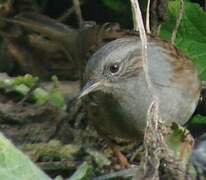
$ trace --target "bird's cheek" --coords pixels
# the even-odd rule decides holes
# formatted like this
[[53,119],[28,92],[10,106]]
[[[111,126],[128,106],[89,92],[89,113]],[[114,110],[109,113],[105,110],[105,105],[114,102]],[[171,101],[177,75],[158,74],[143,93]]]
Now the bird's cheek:
[[107,82],[106,80],[103,86],[102,91],[102,92],[107,94],[111,94],[113,89],[113,82],[107,80]]

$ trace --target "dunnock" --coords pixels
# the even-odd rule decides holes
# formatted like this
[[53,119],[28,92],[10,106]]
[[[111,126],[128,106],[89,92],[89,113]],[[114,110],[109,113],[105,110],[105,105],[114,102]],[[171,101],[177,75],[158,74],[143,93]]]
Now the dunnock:
[[[133,139],[141,141],[143,137],[147,119],[147,111],[149,106],[152,101],[152,95],[147,85],[143,68],[143,63],[141,53],[141,40],[137,37],[129,37],[115,40],[107,44],[98,50],[89,60],[86,67],[86,84],[81,91],[80,98],[87,96],[89,103],[86,105],[89,109],[90,118],[98,131],[105,136],[109,138],[113,138],[117,137],[125,139]],[[152,38],[148,38],[148,61],[149,73],[155,92],[159,99],[159,109],[162,119],[167,123],[176,122],[180,124],[184,124],[189,119],[196,107],[200,93],[200,84],[196,70],[193,64],[187,58],[166,42],[160,40],[156,40]]]

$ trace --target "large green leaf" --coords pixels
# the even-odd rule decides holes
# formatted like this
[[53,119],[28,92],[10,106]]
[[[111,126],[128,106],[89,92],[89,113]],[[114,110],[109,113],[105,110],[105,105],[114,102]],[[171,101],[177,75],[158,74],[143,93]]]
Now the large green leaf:
[[[185,4],[184,15],[177,33],[176,43],[176,47],[179,49],[191,59],[198,69],[199,75],[202,80],[206,80],[206,14],[198,4],[187,2],[185,2]],[[171,35],[176,23],[177,16],[179,9],[179,1],[173,1],[169,3],[168,14],[168,18],[167,20],[162,26],[160,34],[161,37],[167,40],[171,40]]]
[[31,160],[20,151],[14,147],[12,143],[9,141],[0,133],[0,179],[5,180],[31,180],[29,179],[36,180],[50,180],[50,178],[34,165]]
[[67,180],[89,180],[91,179],[92,171],[92,167],[89,163],[85,162],[83,163],[82,163],[73,175]]

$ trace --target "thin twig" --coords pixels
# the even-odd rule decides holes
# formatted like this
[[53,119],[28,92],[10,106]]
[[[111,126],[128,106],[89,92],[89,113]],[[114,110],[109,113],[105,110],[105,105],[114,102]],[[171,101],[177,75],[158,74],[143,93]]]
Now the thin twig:
[[146,30],[148,34],[151,34],[150,23],[150,0],[148,0],[147,4],[146,17]]
[[[64,22],[75,10],[75,8],[73,5],[72,7],[68,9],[59,17],[56,19],[60,22]],[[87,0],[81,0],[80,3],[80,5],[84,4]]]
[[148,70],[147,53],[147,39],[145,30],[142,18],[141,12],[138,1],[136,0],[130,0],[132,5],[133,12],[133,16],[134,30],[138,31],[139,29],[140,35],[142,46],[142,52],[143,66],[145,73],[146,77],[146,81],[147,81],[149,87],[151,86],[150,79],[148,75]]
[[[159,111],[159,100],[157,90],[154,85],[153,87],[152,81],[149,75],[149,65],[154,62],[149,62],[154,59],[147,59],[147,39],[143,23],[141,12],[139,6],[138,0],[130,0],[132,6],[133,12],[133,16],[134,24],[139,26],[134,28],[139,30],[142,46],[142,50],[143,68],[145,75],[145,79],[152,96],[152,101],[148,109],[147,114],[147,119],[144,137],[144,141],[145,155],[142,159],[142,161],[144,168],[143,175],[140,179],[149,180],[147,179],[155,180],[159,180],[161,177],[159,173],[162,169],[172,173],[174,172],[175,178],[177,175],[177,178],[184,176],[184,171],[180,165],[179,161],[174,154],[168,147],[164,140],[163,133],[168,132],[168,128],[161,119],[161,115]],[[164,161],[166,166],[160,169],[160,165],[162,160]]]
[[73,3],[75,10],[76,15],[78,19],[79,26],[81,26],[83,22],[82,14],[81,11],[80,4],[79,0],[73,0]]
[[57,18],[57,21],[62,22],[64,22],[75,10],[74,6],[72,6],[72,7],[65,11],[61,16]]
[[131,2],[132,18],[133,18],[133,27],[135,31],[139,31],[139,30],[138,27],[139,29],[138,25],[138,21],[136,15],[136,14],[132,0],[130,0]]
[[[133,13],[134,28],[135,30],[139,29],[140,36],[142,45],[142,50],[143,68],[145,75],[146,82],[150,91],[152,95],[152,100],[151,104],[148,109],[147,119],[147,123],[145,131],[144,139],[145,153],[145,158],[146,162],[144,164],[144,173],[146,174],[148,169],[147,167],[150,163],[150,165],[153,169],[154,170],[151,176],[152,179],[159,179],[159,171],[158,171],[160,163],[159,153],[155,153],[150,149],[154,150],[158,150],[158,148],[156,144],[156,142],[161,142],[157,145],[162,144],[162,140],[161,132],[158,131],[158,123],[160,119],[159,116],[159,107],[158,98],[155,92],[155,88],[152,86],[152,82],[150,77],[149,74],[149,65],[147,55],[147,38],[142,18],[142,16],[138,1],[139,0],[130,0],[131,2]],[[150,138],[151,136],[152,134],[152,138]]]
[[171,41],[174,46],[175,43],[177,32],[181,22],[184,12],[184,0],[180,0],[179,8],[179,12],[176,22],[176,24],[173,30],[171,40]]
[[[149,68],[147,54],[147,47],[148,49],[147,42],[147,38],[146,34],[142,17],[141,11],[139,5],[138,0],[130,0],[132,5],[133,12],[134,30],[139,30],[140,34],[141,41],[142,45],[142,51],[143,67],[145,74],[147,84],[153,95],[155,96],[154,88],[152,87],[152,83],[150,78],[149,75]],[[158,98],[153,97],[153,101],[154,100]]]
[[18,105],[22,104],[31,97],[32,94],[36,89],[39,85],[39,80],[37,80],[29,90],[28,92],[21,101],[18,102]]

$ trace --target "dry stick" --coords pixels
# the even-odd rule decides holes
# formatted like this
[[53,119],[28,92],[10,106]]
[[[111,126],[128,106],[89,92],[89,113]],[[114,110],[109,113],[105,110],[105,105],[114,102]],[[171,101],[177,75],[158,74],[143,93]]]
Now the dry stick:
[[145,74],[146,81],[150,91],[151,91],[153,96],[153,100],[157,100],[156,96],[155,95],[154,88],[153,88],[151,80],[149,74],[149,70],[147,54],[147,38],[146,34],[142,17],[141,11],[139,5],[138,0],[130,0],[131,2],[132,7],[133,11],[134,30],[138,31],[139,30],[142,46],[142,51],[143,67]]
[[138,24],[138,27],[134,26],[135,30],[139,28],[142,45],[143,70],[144,70],[146,82],[150,91],[152,95],[152,101],[148,109],[147,119],[147,123],[144,136],[145,158],[143,162],[144,164],[144,179],[160,180],[159,174],[160,160],[164,160],[167,165],[166,169],[172,173],[175,172],[175,175],[182,177],[182,175],[184,172],[180,166],[176,158],[170,149],[168,149],[163,137],[163,133],[167,128],[165,124],[161,120],[159,109],[159,100],[156,91],[155,87],[153,87],[152,82],[149,75],[149,65],[147,57],[147,39],[140,10],[138,0],[130,0],[131,2],[134,18],[133,16],[134,24]]
[[18,105],[22,104],[28,99],[31,97],[33,92],[38,88],[39,84],[39,80],[37,80],[34,84],[29,90],[27,94],[25,95],[23,99],[21,99],[18,103]]
[[[67,10],[59,17],[56,19],[60,22],[64,22],[75,10],[75,7],[73,6]],[[87,0],[82,0],[81,2],[80,0],[80,5],[84,4]]]
[[64,22],[75,10],[74,6],[72,7],[67,10],[59,17],[56,19],[60,22]]
[[173,30],[171,40],[171,41],[174,46],[175,43],[177,32],[183,16],[184,12],[184,0],[180,0],[180,5],[179,3],[180,8],[179,6],[179,12],[176,22],[176,24]]
[[153,97],[153,101],[158,102],[158,99],[155,93],[155,89],[153,88],[151,80],[149,74],[147,54],[147,38],[143,22],[141,12],[139,5],[138,0],[130,0],[132,5],[133,13],[133,20],[135,21],[134,24],[134,29],[137,30],[139,29],[141,41],[142,43],[142,51],[143,67],[145,74],[146,81],[149,89],[152,93]]
[[139,31],[138,21],[136,16],[135,7],[133,4],[132,0],[130,0],[131,4],[132,15],[133,21],[133,26],[135,27],[133,27],[135,31]]
[[73,0],[73,2],[75,10],[76,15],[78,19],[79,26],[81,26],[83,22],[82,14],[81,11],[80,4],[79,0]]
[[131,2],[132,7],[133,17],[134,30],[138,31],[139,30],[142,46],[142,51],[143,67],[145,72],[146,78],[147,83],[150,89],[151,89],[151,81],[149,77],[148,71],[148,67],[147,52],[147,38],[144,26],[140,9],[139,5],[138,0],[130,0]]
[[[139,29],[142,46],[142,50],[143,68],[145,74],[145,78],[149,89],[151,91],[152,97],[153,99],[151,104],[148,109],[147,125],[146,126],[144,138],[145,152],[145,157],[146,161],[144,169],[147,174],[147,170],[146,166],[151,163],[151,157],[153,161],[152,166],[153,169],[154,167],[154,172],[152,175],[152,179],[159,179],[159,174],[158,170],[160,165],[159,154],[162,152],[156,153],[152,152],[152,156],[150,157],[149,149],[151,145],[155,151],[158,151],[158,145],[162,145],[163,141],[163,138],[161,132],[158,132],[158,126],[159,116],[158,118],[159,112],[159,107],[158,98],[155,92],[155,88],[152,86],[152,82],[149,75],[149,71],[147,55],[147,39],[145,30],[142,18],[141,12],[138,1],[136,0],[130,0],[131,2],[133,14],[134,28],[135,30]],[[152,140],[154,143],[153,147],[151,144]],[[159,142],[157,146],[155,142]]]
[[146,30],[148,34],[151,34],[150,23],[150,0],[148,0],[147,4],[146,17]]

